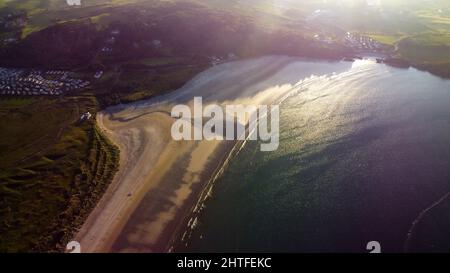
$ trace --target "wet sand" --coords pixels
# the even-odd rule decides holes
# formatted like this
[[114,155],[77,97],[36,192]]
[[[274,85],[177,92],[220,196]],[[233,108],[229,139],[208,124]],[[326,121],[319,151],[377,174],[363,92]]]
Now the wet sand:
[[[280,99],[300,84],[301,79],[313,74],[318,75],[332,73],[325,62],[317,63],[312,62],[293,73],[286,74],[283,70],[298,58],[272,56],[249,60],[223,64],[212,68],[200,74],[189,82],[182,88],[167,95],[144,101],[111,107],[97,114],[96,118],[99,126],[103,131],[120,149],[120,168],[108,189],[77,234],[74,240],[80,242],[82,252],[164,252],[169,251],[174,234],[181,231],[183,224],[205,185],[230,151],[234,143],[230,141],[174,141],[170,135],[171,127],[174,121],[170,114],[173,105],[182,103],[192,106],[193,96],[203,96],[203,106],[210,104],[269,104]],[[352,64],[342,63],[342,71]]]

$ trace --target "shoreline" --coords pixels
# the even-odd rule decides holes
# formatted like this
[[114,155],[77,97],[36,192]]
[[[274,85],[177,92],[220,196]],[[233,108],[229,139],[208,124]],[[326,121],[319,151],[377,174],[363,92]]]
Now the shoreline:
[[170,243],[167,247],[167,252],[171,253],[173,252],[177,252],[177,250],[186,246],[191,238],[192,232],[196,227],[197,220],[202,214],[205,202],[211,197],[211,194],[216,182],[220,177],[229,165],[230,161],[234,158],[245,145],[246,141],[233,141],[234,143],[228,150],[228,152],[224,152],[222,158],[201,191],[198,194],[187,213],[183,216],[177,228],[173,234]]
[[[202,96],[205,104],[219,102],[223,105],[230,104],[270,104],[284,97],[292,91],[298,90],[302,80],[313,75],[325,75],[334,72],[336,68],[330,69],[327,63],[282,56],[269,56],[260,58],[222,64],[209,69],[197,75],[182,88],[166,95],[148,100],[110,107],[98,113],[98,125],[109,139],[120,148],[120,163],[119,170],[103,196],[76,235],[75,240],[81,243],[82,252],[171,252],[184,233],[196,220],[191,216],[197,212],[217,179],[232,159],[240,141],[233,141],[232,145],[227,141],[174,141],[170,136],[170,129],[173,119],[167,114],[175,103],[191,104],[194,96]],[[299,66],[300,71],[286,75],[284,69],[291,65]],[[352,63],[339,62],[339,70],[347,70]]]

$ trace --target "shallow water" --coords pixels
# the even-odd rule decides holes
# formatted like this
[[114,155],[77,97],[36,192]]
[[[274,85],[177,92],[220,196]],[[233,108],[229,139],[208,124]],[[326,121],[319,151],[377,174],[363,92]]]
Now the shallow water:
[[[306,63],[302,61],[292,62],[278,72],[278,84],[272,88],[290,88],[290,94],[280,106],[280,146],[275,152],[260,152],[260,143],[250,142],[240,152],[216,183],[189,243],[187,251],[240,251],[321,252],[325,251],[352,252],[365,252],[368,241],[379,241],[383,252],[402,252],[408,230],[421,212],[450,191],[450,82],[414,69],[397,69],[363,59],[344,69],[342,63]],[[326,76],[303,78],[310,66],[326,66],[330,71]],[[441,241],[449,238],[449,233],[444,230]],[[435,245],[429,245],[427,249],[432,250]]]

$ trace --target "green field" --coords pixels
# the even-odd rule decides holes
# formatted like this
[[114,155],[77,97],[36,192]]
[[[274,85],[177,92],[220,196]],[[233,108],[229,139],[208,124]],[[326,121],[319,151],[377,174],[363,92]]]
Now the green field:
[[450,33],[427,33],[425,34],[421,34],[404,38],[398,42],[398,50],[402,57],[406,58],[414,63],[445,63],[450,62]]
[[[83,6],[68,6],[64,0],[16,0],[12,1],[4,0],[0,0],[0,11],[8,12],[20,10],[26,11],[28,16],[28,21],[22,31],[21,37],[24,38],[30,34],[36,32],[56,23],[59,23],[86,18],[92,18],[94,22],[102,23],[100,21],[104,9],[111,7],[115,7],[128,4],[145,1],[143,0],[97,0],[81,1]],[[157,2],[152,0],[146,2]]]

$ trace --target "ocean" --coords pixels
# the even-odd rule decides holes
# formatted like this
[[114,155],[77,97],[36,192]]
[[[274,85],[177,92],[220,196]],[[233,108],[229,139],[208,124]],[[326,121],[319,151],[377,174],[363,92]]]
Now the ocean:
[[[280,146],[275,152],[261,152],[259,141],[249,141],[232,160],[223,173],[215,182],[209,197],[203,203],[204,208],[195,220],[195,227],[183,251],[193,252],[367,252],[367,242],[379,241],[382,252],[423,251],[450,251],[450,198],[443,198],[450,190],[450,82],[415,69],[398,69],[370,60],[357,60],[347,70],[321,76],[299,77],[297,84],[288,83],[291,90],[280,105]],[[283,70],[291,76],[305,68],[305,62],[299,61]],[[341,65],[329,63],[330,69]]]

